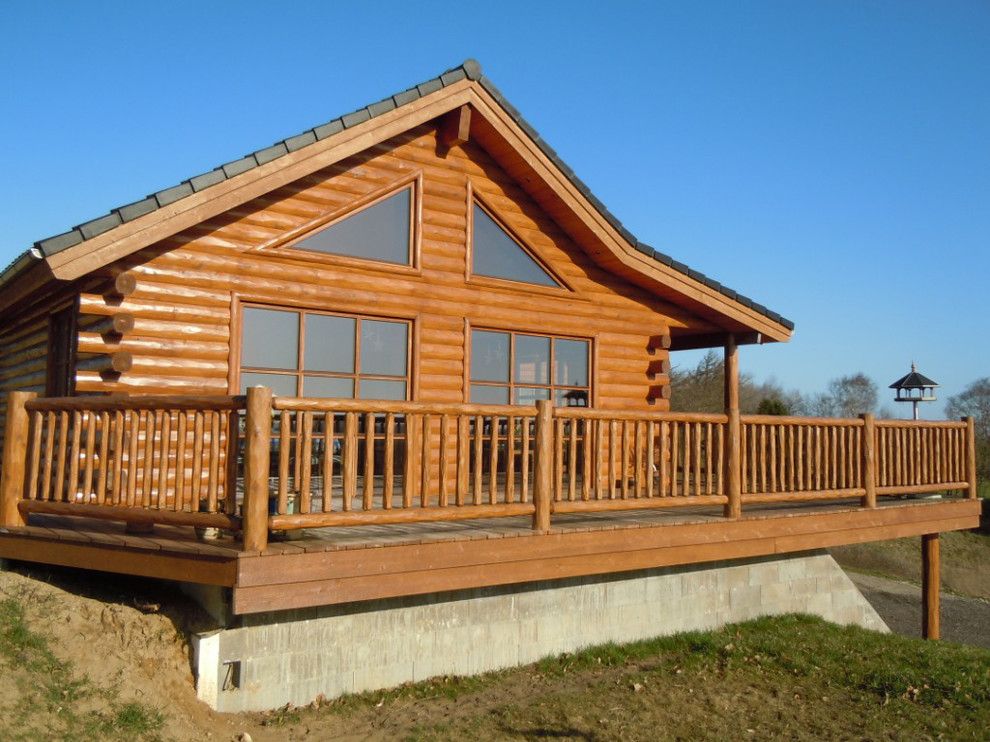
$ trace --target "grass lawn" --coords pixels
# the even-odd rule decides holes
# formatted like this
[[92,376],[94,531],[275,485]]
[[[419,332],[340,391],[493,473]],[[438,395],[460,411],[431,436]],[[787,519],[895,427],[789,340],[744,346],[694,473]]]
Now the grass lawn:
[[549,738],[595,740],[734,739],[784,738],[813,740],[843,738],[896,739],[984,739],[990,724],[990,651],[879,634],[852,627],[842,628],[808,617],[788,616],[749,622],[706,633],[694,633],[619,646],[608,645],[544,661],[536,665],[472,678],[455,678],[409,685],[397,690],[348,697],[316,707],[283,710],[258,717],[264,727],[279,737],[423,739],[510,739]]

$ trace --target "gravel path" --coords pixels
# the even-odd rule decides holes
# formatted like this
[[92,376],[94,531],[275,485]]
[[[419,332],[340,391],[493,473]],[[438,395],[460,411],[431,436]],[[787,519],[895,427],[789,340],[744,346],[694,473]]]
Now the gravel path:
[[[921,590],[919,586],[886,578],[849,572],[849,576],[894,633],[915,637],[921,637]],[[941,635],[944,640],[990,648],[990,601],[977,598],[949,595],[943,592],[941,598]]]

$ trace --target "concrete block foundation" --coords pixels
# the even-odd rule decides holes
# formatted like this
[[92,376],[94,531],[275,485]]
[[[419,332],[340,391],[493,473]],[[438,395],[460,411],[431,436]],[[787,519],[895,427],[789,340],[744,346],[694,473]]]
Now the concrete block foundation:
[[469,675],[526,664],[541,658],[609,642],[626,642],[693,630],[704,630],[765,615],[806,612],[840,624],[856,624],[879,632],[889,629],[833,559],[825,551],[801,554],[500,587],[245,616],[240,627],[197,635],[193,642],[198,696],[212,707],[225,712],[272,709],[289,703],[302,706],[321,694],[327,697],[385,688],[442,675]]

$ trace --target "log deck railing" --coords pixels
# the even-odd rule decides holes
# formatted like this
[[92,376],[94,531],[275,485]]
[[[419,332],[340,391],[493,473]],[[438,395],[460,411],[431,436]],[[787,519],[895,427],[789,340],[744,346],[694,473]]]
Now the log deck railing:
[[241,531],[245,550],[264,550],[271,530],[531,515],[535,531],[548,532],[553,514],[702,505],[722,506],[727,515],[738,513],[748,504],[859,498],[863,507],[875,507],[878,496],[962,490],[976,498],[974,421],[932,422],[877,420],[867,414],[853,420],[742,415],[737,430],[728,415],[681,413],[638,413],[580,408],[554,408],[548,401],[529,407],[277,398],[260,386],[244,397],[36,398],[30,393],[10,392],[0,485],[0,513],[4,526],[20,526],[32,512],[123,520],[130,525],[177,524]]

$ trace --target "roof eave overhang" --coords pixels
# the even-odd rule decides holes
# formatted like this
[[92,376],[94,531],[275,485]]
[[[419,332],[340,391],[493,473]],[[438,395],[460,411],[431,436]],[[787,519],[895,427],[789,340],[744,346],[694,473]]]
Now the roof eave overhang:
[[[787,341],[792,330],[714,288],[645,254],[602,213],[600,206],[592,202],[541,148],[485,86],[485,80],[464,79],[196,193],[44,258],[46,273],[56,280],[71,281],[269,192],[325,168],[466,104],[481,116],[472,118],[472,135],[477,127],[480,138],[498,136],[516,155],[568,213],[569,231],[599,264],[675,304],[685,308],[720,329],[742,338],[759,336],[759,342]],[[685,329],[680,335],[674,330],[674,347],[713,347],[721,334],[690,335]],[[0,310],[10,306],[15,297],[6,289],[0,297]]]

